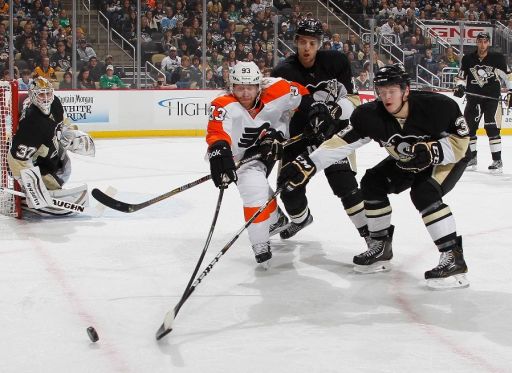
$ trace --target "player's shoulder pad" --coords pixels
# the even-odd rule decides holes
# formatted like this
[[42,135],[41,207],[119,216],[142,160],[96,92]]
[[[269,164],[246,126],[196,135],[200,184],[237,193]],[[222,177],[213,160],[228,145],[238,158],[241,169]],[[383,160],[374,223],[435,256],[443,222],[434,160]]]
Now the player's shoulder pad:
[[237,101],[237,100],[232,94],[224,93],[223,93],[212,100],[211,105],[212,106],[221,107],[225,107],[232,103],[238,102]]
[[423,91],[411,91],[409,98],[416,106],[423,108],[427,113],[433,109],[437,112],[441,111],[452,106],[458,106],[455,100],[448,96],[440,93]]

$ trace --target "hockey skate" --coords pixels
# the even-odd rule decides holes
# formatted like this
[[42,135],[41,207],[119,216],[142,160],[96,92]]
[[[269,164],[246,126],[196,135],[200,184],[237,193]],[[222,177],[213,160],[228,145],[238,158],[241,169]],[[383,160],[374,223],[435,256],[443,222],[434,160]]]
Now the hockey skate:
[[475,156],[470,159],[466,167],[466,170],[469,171],[476,171],[477,169],[477,157]]
[[367,274],[369,273],[384,272],[391,270],[390,261],[393,257],[392,246],[392,238],[395,226],[391,225],[386,236],[376,238],[371,236],[365,237],[368,246],[368,250],[358,255],[353,257],[354,269],[355,272]]
[[253,245],[252,244],[252,248],[255,254],[255,257],[256,261],[260,266],[262,269],[266,270],[270,268],[270,259],[272,258],[272,254],[269,242],[263,242],[265,243],[261,243]]
[[488,169],[491,174],[496,174],[496,175],[504,173],[503,172],[503,165],[502,160],[494,160],[490,166],[488,166]]
[[280,237],[283,239],[287,239],[292,237],[307,226],[311,224],[313,221],[313,217],[308,210],[308,215],[306,219],[301,223],[298,224],[293,222],[289,223],[286,229],[282,230],[280,233]]
[[270,226],[269,231],[269,235],[272,236],[277,234],[288,228],[289,224],[289,220],[287,216],[279,209],[278,210],[278,217],[277,222],[271,225]]
[[457,288],[464,288],[469,286],[469,282],[466,278],[465,274],[468,269],[463,256],[462,239],[459,235],[457,238],[457,247],[449,251],[441,252],[439,264],[431,270],[425,272],[425,278],[427,282],[427,287],[434,290],[439,290]]

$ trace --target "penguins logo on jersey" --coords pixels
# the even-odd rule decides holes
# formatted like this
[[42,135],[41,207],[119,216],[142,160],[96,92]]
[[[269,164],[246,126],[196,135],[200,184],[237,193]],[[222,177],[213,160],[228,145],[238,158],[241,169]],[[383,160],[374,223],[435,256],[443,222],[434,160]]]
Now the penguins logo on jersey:
[[341,97],[347,94],[346,89],[343,84],[339,82],[335,79],[329,79],[331,80],[322,81],[316,84],[317,85],[309,84],[307,86],[308,90],[313,93],[313,97],[316,101],[329,102],[333,102],[337,101],[338,97]]
[[429,136],[417,136],[411,135],[403,136],[399,134],[394,134],[385,142],[381,141],[381,146],[385,147],[385,148],[392,157],[398,160],[407,161],[411,159],[411,150],[413,145],[419,142],[425,141],[429,139]]
[[258,139],[262,131],[266,130],[270,128],[270,123],[266,122],[264,124],[257,128],[250,128],[248,127],[244,128],[244,131],[239,140],[238,145],[239,148],[248,148],[254,145]]
[[477,84],[481,87],[482,87],[488,83],[489,79],[493,78],[495,75],[493,71],[493,67],[484,65],[483,66],[479,65],[475,65],[474,67],[470,68],[470,70],[472,74],[475,79],[470,82],[473,84]]

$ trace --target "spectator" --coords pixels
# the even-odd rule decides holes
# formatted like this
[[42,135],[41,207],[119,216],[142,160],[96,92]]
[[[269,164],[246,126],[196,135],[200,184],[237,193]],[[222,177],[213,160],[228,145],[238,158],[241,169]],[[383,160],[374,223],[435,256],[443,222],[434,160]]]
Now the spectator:
[[88,90],[96,89],[96,85],[94,81],[91,79],[90,75],[90,71],[88,67],[83,67],[85,68],[82,68],[78,76],[78,84],[77,88],[80,89],[90,89]]
[[170,6],[166,6],[165,9],[165,16],[161,19],[160,23],[161,29],[164,32],[168,30],[171,30],[176,27],[176,23],[177,21],[175,17],[174,19],[174,12],[172,7]]
[[332,48],[334,50],[341,51],[343,48],[343,44],[341,41],[341,35],[337,33],[335,33],[334,35],[333,33]]
[[35,40],[34,34],[32,30],[32,25],[31,21],[27,21],[23,27],[23,33],[19,36],[18,36],[14,42],[15,50],[20,50],[27,44],[25,43],[27,39],[31,39],[34,44]]
[[355,87],[357,91],[368,90],[370,90],[370,81],[368,75],[369,75],[367,71],[363,69],[363,70],[360,71],[358,76],[355,80]]
[[[439,68],[438,63],[434,58],[433,56],[432,49],[430,48],[426,48],[425,51],[424,55],[421,59],[420,64],[422,66],[433,74],[437,76]],[[424,78],[428,78],[428,74],[422,70],[420,68],[420,75]]]
[[64,28],[65,29],[69,29],[71,24],[70,21],[69,17],[68,17],[65,9],[61,9],[58,17],[60,26]]
[[104,73],[103,66],[100,65],[96,56],[89,58],[89,62],[87,66],[90,72],[90,78],[95,82],[99,82],[101,77]]
[[124,78],[126,75],[123,69],[115,66],[112,55],[107,55],[105,58],[104,65],[99,62],[98,63],[102,72],[102,73],[106,73],[106,66],[110,65],[114,66],[114,74],[120,77],[120,78]]
[[181,66],[181,57],[178,56],[177,53],[176,47],[172,46],[174,47],[169,48],[168,56],[164,57],[164,59],[162,60],[160,68],[164,72],[167,77],[167,80],[170,81],[172,73],[177,67]]
[[79,60],[82,64],[86,64],[90,61],[91,57],[96,57],[96,53],[92,47],[88,46],[86,41],[85,39],[81,39],[78,44],[79,44],[77,51]]
[[208,69],[206,70],[205,81],[205,88],[210,89],[217,89],[219,88],[218,83],[214,76],[214,73],[212,69]]
[[157,79],[153,82],[153,89],[168,89],[170,86],[166,84],[166,77],[165,79],[162,75],[158,75]]
[[38,64],[34,70],[34,78],[39,76],[47,79],[50,81],[55,81],[56,79],[55,71],[54,70],[50,65],[49,57],[43,57],[40,64]]
[[68,71],[64,73],[63,78],[59,85],[59,89],[72,89],[72,76],[71,72]]
[[358,53],[358,57],[357,55],[359,61],[364,61],[369,59],[370,57],[370,47],[371,47],[369,43],[365,42],[363,45],[363,49]]
[[189,56],[182,56],[181,65],[174,70],[171,76],[171,84],[175,84],[177,88],[190,88],[194,89],[198,87],[200,80],[199,74],[197,73],[196,69],[191,66],[191,60]]
[[395,24],[394,19],[394,17],[390,16],[385,24],[381,26],[380,33],[384,35],[393,33],[393,28]]
[[223,68],[221,71],[221,76],[218,77],[217,81],[217,85],[218,87],[223,89],[228,90],[229,86],[229,68]]
[[346,43],[351,51],[357,54],[360,50],[360,46],[358,41],[357,38],[356,34],[352,33],[350,33],[349,38],[345,43]]
[[176,41],[174,37],[173,36],[173,32],[171,29],[167,29],[164,33],[162,37],[161,42],[162,51],[166,54],[168,53],[169,49],[169,48],[173,46],[176,47]]
[[21,77],[17,80],[18,82],[18,89],[21,91],[28,91],[29,87],[33,80],[31,76],[32,75],[30,70],[26,69],[23,69],[21,73]]
[[106,73],[100,77],[100,83],[99,81],[100,88],[105,89],[112,89],[127,88],[128,86],[116,75],[114,75],[114,68],[111,64],[106,67]]
[[34,44],[34,42],[32,38],[27,38],[24,43],[25,43],[22,49],[21,50],[21,59],[25,61],[27,63],[27,67],[31,70],[34,70],[38,56],[39,52],[35,49]]
[[[288,30],[288,23],[286,22],[282,22],[281,24],[281,28],[278,34],[278,37],[284,41],[293,41],[294,37],[294,34]],[[338,35],[339,37],[339,33],[334,35]]]
[[395,18],[398,17],[405,17],[406,15],[406,10],[403,6],[403,0],[397,0],[396,6],[391,9],[391,12]]

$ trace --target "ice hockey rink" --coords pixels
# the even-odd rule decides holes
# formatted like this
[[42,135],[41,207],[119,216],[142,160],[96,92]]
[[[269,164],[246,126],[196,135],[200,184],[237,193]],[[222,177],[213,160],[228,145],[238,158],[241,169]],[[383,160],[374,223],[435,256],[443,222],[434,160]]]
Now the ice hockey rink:
[[[0,217],[0,307],[1,329],[0,372],[92,372],[99,373],[122,372],[432,372],[512,372],[512,256],[510,211],[512,204],[512,138],[503,138],[504,173],[501,177],[487,174],[490,156],[486,137],[479,137],[479,172],[467,173],[445,199],[455,215],[459,233],[463,236],[470,288],[435,292],[425,288],[423,273],[437,264],[440,258],[406,192],[391,198],[395,226],[393,271],[366,276],[353,273],[352,257],[364,250],[364,243],[344,213],[340,201],[333,196],[323,175],[317,175],[310,184],[308,196],[315,223],[288,241],[272,239],[274,257],[269,272],[257,268],[246,232],[219,261],[179,312],[172,333],[157,343],[155,333],[167,311],[177,303],[199,258],[211,223],[218,193],[210,181],[130,215],[105,208],[101,217],[92,197],[90,214],[72,218],[19,220]],[[96,140],[96,159],[74,156],[72,181],[106,190],[109,185],[117,189],[116,199],[139,203],[208,174],[208,163],[204,161],[205,142],[200,138],[160,138],[156,139]],[[241,201],[233,185],[226,192],[211,245],[203,263],[204,268],[243,224]],[[358,151],[359,176],[385,156],[385,151],[372,143]],[[92,344],[86,333],[87,326],[94,326],[101,339]]]

